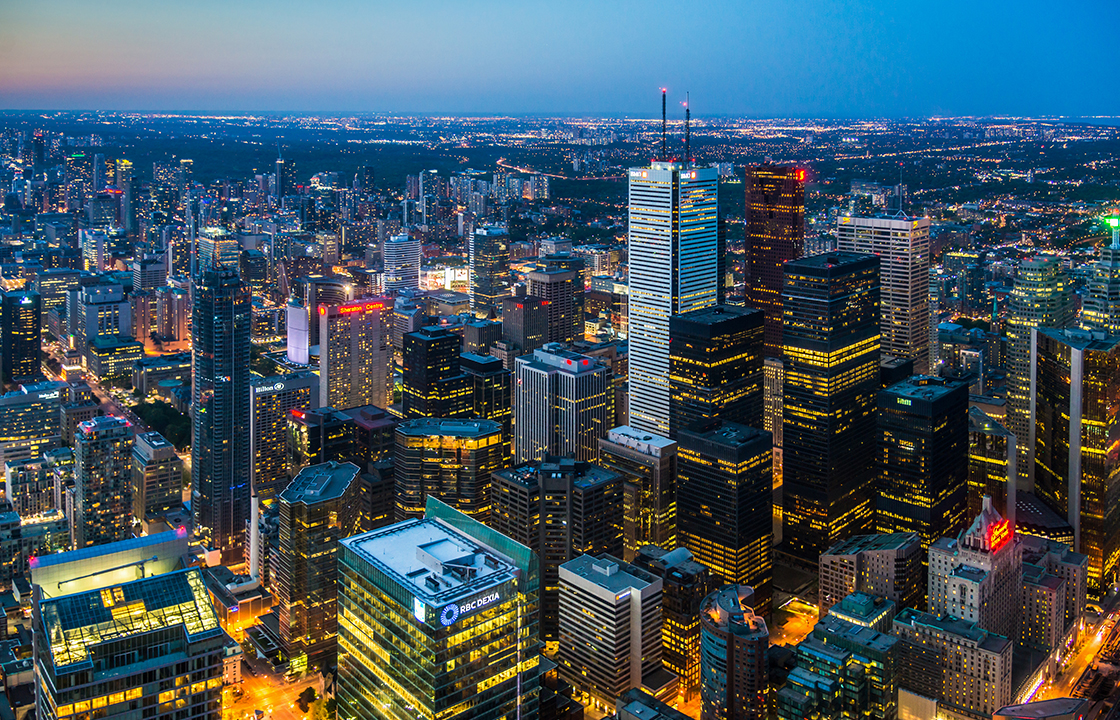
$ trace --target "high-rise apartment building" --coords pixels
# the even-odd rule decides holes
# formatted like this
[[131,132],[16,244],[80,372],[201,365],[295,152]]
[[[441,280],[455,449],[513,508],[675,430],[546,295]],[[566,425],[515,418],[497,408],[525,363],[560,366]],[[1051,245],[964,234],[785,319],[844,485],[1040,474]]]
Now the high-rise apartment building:
[[718,303],[719,283],[717,169],[697,168],[688,163],[655,159],[650,167],[629,169],[629,349],[630,353],[629,410],[630,426],[662,436],[669,436],[670,399],[669,376],[669,318]]
[[896,608],[923,606],[926,586],[925,552],[919,536],[915,533],[896,533],[853,536],[836,544],[822,553],[819,562],[819,614],[823,617],[831,607],[852,593],[863,593],[871,596],[884,597],[893,602]]
[[769,671],[767,655],[770,639],[765,620],[754,612],[754,594],[751,587],[740,585],[727,585],[709,594],[704,600],[699,615],[701,635],[701,720],[761,720],[765,719],[769,690]]
[[616,473],[586,462],[547,455],[542,461],[494,472],[491,476],[491,511],[489,525],[497,531],[534,551],[540,560],[541,578],[541,637],[547,641],[555,641],[559,635],[559,566],[580,555],[619,554],[622,548],[622,477]]
[[3,383],[32,380],[42,375],[40,354],[42,329],[41,316],[41,298],[38,293],[24,290],[0,291],[0,369]]
[[678,438],[679,450],[677,501],[679,542],[725,583],[749,585],[755,589],[755,610],[762,615],[769,614],[772,594],[772,440],[769,432],[717,419],[681,431]]
[[1031,484],[1022,482],[1029,477],[1035,449],[1030,441],[1030,428],[1033,423],[1031,413],[1032,343],[1031,328],[1065,328],[1075,320],[1075,308],[1070,280],[1063,270],[1059,257],[1039,255],[1023,260],[1020,264],[1009,302],[1005,328],[1007,339],[1007,399],[1006,428],[1016,437],[1020,486],[1029,488]]
[[305,371],[263,378],[254,378],[251,383],[250,444],[252,490],[263,500],[272,500],[289,482],[287,460],[287,438],[288,420],[293,410],[305,411],[318,407],[320,377],[312,372]]
[[813,563],[826,548],[850,536],[868,532],[873,526],[873,466],[876,449],[876,395],[879,389],[879,257],[837,252],[785,263],[783,352],[784,380],[783,407],[783,543],[788,553]]
[[396,516],[398,520],[422,516],[427,497],[434,497],[468,516],[484,522],[489,519],[491,504],[491,474],[504,466],[504,449],[501,425],[493,421],[426,418],[405,421],[397,426],[394,476],[396,487]]
[[392,720],[440,717],[449,720],[501,720],[536,717],[539,701],[538,648],[539,566],[533,551],[430,498],[423,518],[408,519],[391,526],[342,540],[338,561],[338,708],[340,716]]
[[148,517],[157,515],[182,507],[182,491],[184,466],[173,445],[158,432],[152,431],[136,435],[133,443],[131,456],[132,498],[132,515],[140,523]]
[[836,230],[838,251],[877,255],[880,260],[881,287],[880,322],[882,352],[887,355],[914,359],[916,373],[923,374],[930,372],[930,318],[929,277],[930,261],[929,234],[930,222],[928,218],[912,218],[901,214],[894,216],[863,217],[844,215],[838,218]]
[[514,385],[514,452],[515,464],[541,460],[546,455],[563,455],[586,461],[596,460],[598,453],[598,441],[607,434],[614,418],[612,377],[610,368],[598,359],[567,350],[561,344],[547,344],[530,355],[517,358]]
[[1014,527],[1015,517],[1017,470],[1017,449],[1015,437],[1000,423],[977,407],[969,407],[969,484],[965,518],[975,517],[981,512],[984,495],[991,497],[995,509],[1009,519]]
[[678,433],[698,423],[717,418],[761,429],[764,422],[764,389],[763,356],[764,314],[759,310],[727,305],[717,305],[670,317],[670,438],[677,439]]
[[113,416],[100,416],[80,424],[75,439],[74,506],[73,534],[74,547],[78,549],[126,539],[132,536],[132,434],[129,424],[121,418]]
[[583,292],[583,279],[579,272],[554,265],[548,265],[526,273],[527,295],[538,298],[547,318],[545,343],[567,343],[583,339],[583,320],[582,311],[576,301],[576,294]]
[[762,311],[765,316],[765,357],[781,357],[782,351],[783,262],[800,258],[804,252],[804,199],[805,169],[772,165],[762,165],[747,168],[745,180],[745,261],[744,265],[747,305]]
[[620,426],[609,430],[607,437],[599,440],[599,460],[601,465],[621,473],[625,477],[624,490],[623,558],[629,562],[636,558],[641,548],[647,545],[655,545],[666,550],[676,549],[679,544],[677,509],[677,443],[667,438],[640,431],[629,426]]
[[390,386],[392,379],[389,369],[391,350],[390,325],[391,303],[385,298],[365,298],[354,302],[340,305],[320,305],[318,311],[320,318],[319,404],[342,410],[365,405],[388,407],[392,398]]
[[471,412],[470,404],[472,391],[470,379],[462,372],[460,364],[460,338],[449,330],[432,325],[403,336],[403,382],[402,401],[403,417],[408,418],[430,417],[439,418],[452,418],[469,416]]
[[957,537],[941,538],[928,548],[928,611],[938,617],[948,616],[975,623],[983,630],[1009,638],[1016,638],[1021,611],[1023,548],[1014,528],[992,506],[990,498],[986,498],[982,511],[967,530]]
[[504,226],[485,225],[477,229],[471,236],[468,249],[469,253],[470,287],[471,307],[476,316],[485,317],[492,313],[499,313],[502,309],[503,298],[509,296],[510,276],[509,232]]
[[324,669],[333,665],[336,658],[338,573],[336,560],[341,539],[357,534],[360,529],[360,492],[359,467],[351,463],[328,462],[304,468],[278,496],[279,520],[278,545],[272,562],[275,572],[273,587],[278,603],[279,636],[289,658],[305,657],[308,666]]
[[1036,494],[1055,512],[1066,519],[1073,528],[1074,550],[1089,557],[1089,591],[1095,596],[1104,595],[1115,582],[1120,556],[1120,461],[1113,446],[1120,428],[1113,399],[1120,393],[1120,337],[1082,331],[1035,328],[1033,332],[1031,362],[1029,445],[1034,448],[1033,477]]
[[969,387],[965,382],[920,375],[915,376],[880,391],[878,397],[878,420],[879,448],[876,502],[876,529],[882,534],[916,532],[921,537],[924,549],[938,538],[955,535],[963,529],[968,487],[968,433]]
[[192,507],[196,529],[208,548],[221,551],[224,559],[240,557],[246,519],[249,515],[251,458],[250,453],[250,342],[251,306],[248,288],[241,283],[236,271],[207,268],[201,272],[193,287],[192,340],[193,363],[192,416]]
[[[629,690],[637,688],[660,690],[666,682],[658,678],[667,674],[662,667],[662,580],[654,575],[609,555],[583,555],[560,566],[560,635],[557,659],[560,677],[591,698],[592,704],[612,708],[616,699]],[[676,677],[671,677],[672,691],[676,690]]]
[[382,285],[383,293],[390,294],[420,287],[421,245],[419,238],[413,239],[406,234],[394,236],[384,242],[382,252],[384,271],[384,279]]
[[[36,598],[33,616],[37,638],[52,638],[51,642],[38,642],[34,662],[38,689],[36,703],[38,718],[76,717],[92,711],[102,718],[131,718],[142,706],[167,715],[197,718],[221,716],[224,648],[228,638],[220,626],[199,568],[191,568],[106,587],[49,599]],[[90,668],[112,666],[111,680]]]

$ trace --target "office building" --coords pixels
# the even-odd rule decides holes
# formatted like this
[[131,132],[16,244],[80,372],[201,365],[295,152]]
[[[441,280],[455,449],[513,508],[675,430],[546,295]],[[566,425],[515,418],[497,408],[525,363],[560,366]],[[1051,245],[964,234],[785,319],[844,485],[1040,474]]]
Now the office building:
[[882,596],[874,597],[865,593],[855,592],[841,599],[839,603],[830,606],[827,616],[837,618],[852,625],[869,628],[879,633],[890,634],[893,619],[897,612],[897,606],[891,601]]
[[815,563],[823,551],[841,539],[871,531],[873,519],[872,481],[876,446],[876,394],[879,388],[879,257],[846,253],[833,253],[786,262],[783,304],[784,319],[783,464],[783,546],[792,556]]
[[666,690],[676,693],[676,678],[665,671],[662,665],[661,579],[607,554],[598,556],[583,555],[560,566],[560,635],[557,659],[560,677],[590,697],[592,704],[611,708],[617,699],[630,689],[645,689],[660,699],[665,699]]
[[527,295],[539,299],[548,320],[544,339],[545,343],[569,343],[584,338],[582,308],[577,302],[577,293],[582,297],[583,287],[582,273],[551,264],[541,269],[531,271],[526,274]]
[[1073,550],[1089,557],[1089,588],[1094,597],[1103,596],[1116,581],[1117,562],[1120,557],[1120,475],[1114,441],[1120,426],[1112,399],[1120,392],[1120,337],[1082,331],[1036,328],[1032,334],[1029,445],[1034,448],[1033,476],[1035,492],[1049,508],[1067,520],[1074,530]]
[[237,272],[240,267],[241,248],[237,237],[223,228],[215,227],[203,227],[197,232],[198,269],[225,269]]
[[670,317],[670,438],[677,439],[678,433],[698,423],[717,418],[761,429],[764,423],[763,327],[764,315],[760,310],[726,305],[718,305]]
[[1021,486],[1030,487],[1029,483],[1024,484],[1033,466],[1034,449],[1029,432],[1033,423],[1031,412],[1032,344],[1032,328],[1065,328],[1074,322],[1076,310],[1070,280],[1061,267],[1061,259],[1055,256],[1035,256],[1021,261],[1009,301],[1005,329],[1007,340],[1007,396],[1006,427],[1015,437],[1018,444],[1017,455]]
[[[294,478],[303,468],[317,464],[348,459],[355,454],[355,428],[353,419],[348,411],[338,411],[328,406],[309,410],[292,409],[287,418],[287,434],[286,463],[288,479]],[[281,488],[287,485],[286,481]]]
[[75,347],[85,356],[90,342],[95,338],[101,336],[132,336],[131,304],[125,296],[123,286],[115,284],[82,287],[69,293],[67,308],[67,332],[74,337]]
[[42,325],[41,318],[41,298],[39,294],[31,291],[11,290],[0,292],[0,369],[2,373],[2,381],[7,383],[32,380],[42,375],[40,358]]
[[930,255],[929,238],[930,220],[926,218],[913,218],[900,213],[893,216],[862,217],[844,214],[838,218],[836,229],[838,251],[877,255],[880,260],[881,287],[880,323],[882,353],[890,356],[914,359],[914,372],[921,374],[930,373],[930,311],[929,288]]
[[78,229],[79,243],[82,259],[82,270],[98,274],[106,272],[112,262],[111,241],[105,229]]
[[392,399],[390,365],[390,304],[386,298],[366,298],[354,302],[340,305],[319,305],[319,404],[342,410],[365,405],[388,407]]
[[622,476],[589,463],[561,457],[547,456],[541,461],[497,471],[491,475],[491,493],[492,505],[489,526],[535,552],[540,561],[541,575],[541,637],[548,642],[559,638],[559,569],[562,564],[581,555],[618,554],[622,547]]
[[273,586],[278,604],[279,635],[288,658],[306,657],[307,666],[323,669],[333,666],[336,658],[338,573],[336,561],[340,540],[360,532],[360,491],[359,468],[351,463],[328,462],[304,468],[278,496],[279,518],[279,544],[274,563],[276,570]]
[[[21,516],[10,509],[0,509],[0,587],[9,592],[31,580],[30,570],[42,557],[70,550],[70,523],[63,511],[55,509],[35,515]],[[16,634],[16,628],[12,627],[8,638]],[[20,592],[28,593],[25,585]]]
[[504,466],[508,466],[512,457],[512,379],[510,371],[505,369],[501,361],[496,357],[478,355],[465,351],[460,357],[460,366],[463,373],[468,377],[471,388],[470,408],[472,417],[496,421],[502,426]]
[[523,355],[531,353],[545,344],[549,329],[548,305],[540,298],[527,295],[523,297],[509,297],[502,300],[503,311],[502,316],[502,339],[515,355]]
[[410,289],[420,289],[421,243],[419,239],[412,239],[406,234],[393,236],[384,242],[382,253],[384,272],[382,291],[387,294],[393,294]]
[[772,595],[772,443],[770,434],[765,431],[715,419],[682,431],[678,436],[679,450],[677,493],[678,541],[725,583],[751,585],[755,594],[754,609],[761,615],[769,615]]
[[765,719],[769,690],[769,672],[767,655],[770,639],[765,620],[753,611],[754,595],[751,587],[740,585],[726,585],[705,597],[699,614],[701,662],[701,720],[761,720]]
[[879,455],[876,500],[876,529],[883,534],[915,532],[920,536],[924,548],[938,538],[955,535],[963,529],[968,487],[968,419],[969,397],[968,386],[963,382],[921,375],[917,375],[878,392]]
[[717,170],[666,160],[655,160],[650,167],[629,169],[629,264],[630,424],[639,430],[663,436],[669,436],[669,317],[717,304],[719,284]]
[[403,335],[403,374],[402,409],[404,418],[432,417],[437,418],[456,418],[469,416],[472,389],[470,379],[462,372],[460,364],[460,338],[449,330],[434,325]]
[[144,344],[127,336],[118,336],[101,335],[90,339],[87,346],[86,363],[90,376],[101,383],[124,382],[130,377],[135,362],[144,356]]
[[562,455],[585,461],[596,460],[598,440],[606,435],[614,420],[614,396],[610,369],[597,358],[588,357],[566,349],[561,344],[547,344],[530,355],[517,358],[514,385],[514,464],[541,460],[545,455]]
[[1098,260],[1093,266],[1086,293],[1082,302],[1081,325],[1084,330],[1100,332],[1113,336],[1120,336],[1120,237],[1114,225],[1111,243],[1107,246],[1101,246]]
[[831,607],[854,592],[888,599],[897,607],[923,607],[926,587],[925,553],[919,536],[915,533],[884,534],[854,536],[839,542],[821,555],[819,562],[819,613],[822,617],[829,612]]
[[289,481],[287,461],[287,438],[288,420],[293,410],[305,411],[318,408],[319,376],[312,372],[300,372],[269,377],[252,379],[250,390],[250,429],[251,487],[261,500],[269,501],[276,497]]
[[986,497],[983,509],[967,531],[954,538],[940,538],[928,548],[928,611],[938,617],[949,616],[973,623],[983,630],[1008,638],[1016,638],[1022,605],[1023,547],[1010,524],[994,508]]
[[538,609],[539,571],[536,557],[528,548],[430,498],[423,518],[408,519],[391,526],[342,540],[339,559],[337,708],[340,716],[393,720],[414,720],[419,717],[453,720],[498,720],[535,717],[539,701]]
[[774,445],[775,515],[776,524],[779,532],[781,525],[781,505],[778,493],[782,485],[783,459],[783,449],[782,420],[784,401],[784,366],[781,359],[767,357],[764,361],[764,420],[762,428],[772,433]]
[[501,321],[485,320],[479,320],[463,325],[463,340],[462,347],[465,352],[481,355],[489,355],[491,346],[502,339],[502,325]]
[[72,533],[75,549],[128,539],[132,534],[132,467],[131,456],[132,434],[129,424],[121,418],[112,416],[100,416],[79,425],[75,440],[74,528]]
[[624,545],[623,558],[630,562],[634,561],[642,547],[651,544],[667,550],[678,548],[677,476],[678,450],[677,443],[666,438],[639,431],[629,426],[620,426],[608,431],[607,437],[599,440],[599,463],[624,475],[624,522],[623,529]]
[[475,230],[470,237],[468,246],[469,260],[471,311],[478,317],[485,317],[502,310],[502,298],[509,296],[510,282],[509,234],[505,226],[485,225]]
[[[1088,556],[1075,552],[1067,545],[1053,540],[1024,534],[1019,535],[1023,549],[1024,579],[1030,565],[1033,575],[1040,578],[1035,585],[1044,586],[1060,583],[1064,588],[1064,605],[1059,632],[1062,642],[1068,640],[1075,646],[1083,625],[1082,620],[1087,598],[1088,578]],[[1049,624],[1057,623],[1057,618],[1049,617],[1049,613],[1039,613]]]
[[396,429],[396,447],[394,467],[396,490],[396,516],[398,521],[423,515],[427,497],[433,497],[474,519],[484,522],[489,519],[491,506],[491,474],[503,467],[504,450],[501,425],[493,421],[426,418],[403,421]]
[[136,435],[131,451],[132,515],[139,523],[149,517],[159,515],[182,506],[182,497],[184,466],[173,445],[157,432],[153,431]]
[[249,291],[233,270],[207,268],[202,270],[193,288],[192,335],[193,369],[192,398],[192,508],[195,526],[205,546],[221,552],[224,559],[239,557],[246,520],[249,516],[251,458],[250,453],[250,331],[251,309]]
[[974,517],[980,513],[984,496],[991,496],[995,509],[1015,524],[1017,469],[1017,449],[1015,437],[1000,423],[977,407],[971,406],[969,410],[969,450],[968,491],[965,518]]
[[949,616],[940,616],[906,607],[895,617],[892,634],[899,640],[899,666],[907,669],[898,676],[898,688],[937,701],[939,711],[947,713],[951,717],[979,720],[990,717],[996,710],[1007,705],[1013,697],[1012,662],[1014,642],[1006,637],[984,630],[977,623]]
[[765,357],[782,357],[783,262],[801,258],[804,253],[804,198],[805,170],[768,164],[747,168],[745,182],[745,258],[744,267],[747,306],[763,311],[765,318]]
[[690,695],[699,688],[701,676],[701,612],[705,598],[721,584],[706,566],[696,561],[687,548],[667,551],[654,545],[646,545],[639,550],[632,564],[662,578],[662,632],[663,664],[665,669],[678,677],[681,694]]
[[19,389],[0,396],[0,463],[37,457],[58,445],[61,438],[61,407],[68,389],[67,383],[58,381],[49,381],[23,385]]
[[[52,640],[36,644],[35,664],[38,718],[58,718],[93,713],[104,718],[122,718],[135,716],[143,706],[168,717],[180,712],[183,717],[215,717],[221,715],[223,678],[223,648],[228,640],[219,623],[198,568],[188,569],[51,599],[36,598],[34,611],[35,635]],[[96,669],[112,667],[111,677]]]

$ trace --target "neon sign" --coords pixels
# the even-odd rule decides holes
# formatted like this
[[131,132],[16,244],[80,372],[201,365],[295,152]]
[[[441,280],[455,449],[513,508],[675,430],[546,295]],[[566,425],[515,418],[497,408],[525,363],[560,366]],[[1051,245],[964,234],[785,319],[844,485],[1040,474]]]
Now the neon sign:
[[356,312],[365,312],[382,309],[384,308],[384,303],[376,302],[378,303],[368,303],[345,306],[340,306],[338,309],[339,312],[344,314]]
[[497,592],[479,596],[466,603],[460,604],[452,603],[444,607],[440,614],[440,622],[443,626],[448,627],[452,625],[462,616],[483,608],[499,600],[501,595]]
[[1009,521],[1006,519],[998,523],[991,525],[988,530],[988,540],[991,552],[996,552],[1005,545],[1011,538],[1011,530],[1009,525]]

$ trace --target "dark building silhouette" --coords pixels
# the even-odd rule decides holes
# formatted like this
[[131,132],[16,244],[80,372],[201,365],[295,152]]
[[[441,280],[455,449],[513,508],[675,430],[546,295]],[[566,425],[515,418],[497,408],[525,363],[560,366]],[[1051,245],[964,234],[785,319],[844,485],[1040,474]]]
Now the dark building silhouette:
[[0,293],[0,365],[3,381],[9,383],[22,380],[29,380],[41,376],[40,362],[41,328],[41,297],[37,292],[14,290]]
[[462,371],[460,365],[460,337],[446,329],[430,326],[405,335],[403,341],[403,414],[406,419],[422,417],[449,418],[469,416],[471,387],[469,379]]

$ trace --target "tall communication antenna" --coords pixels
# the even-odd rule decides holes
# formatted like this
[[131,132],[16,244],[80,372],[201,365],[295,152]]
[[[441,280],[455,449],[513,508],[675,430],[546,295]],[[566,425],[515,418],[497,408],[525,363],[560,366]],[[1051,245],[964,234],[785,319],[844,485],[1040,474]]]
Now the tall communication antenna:
[[685,163],[691,163],[690,146],[690,118],[689,95],[686,91],[685,111],[686,109],[685,126]]
[[662,115],[661,138],[661,148],[659,160],[667,160],[666,126],[666,95],[667,89],[663,87],[662,89]]

